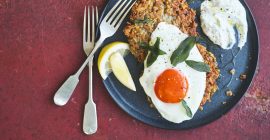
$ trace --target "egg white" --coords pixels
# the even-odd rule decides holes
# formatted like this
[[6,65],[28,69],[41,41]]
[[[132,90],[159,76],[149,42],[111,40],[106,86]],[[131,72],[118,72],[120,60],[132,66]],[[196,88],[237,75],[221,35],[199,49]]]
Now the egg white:
[[[160,23],[152,34],[150,44],[153,44],[159,36],[161,40],[160,45],[160,49],[167,53],[164,55],[160,55],[154,63],[150,66],[146,68],[146,60],[145,62],[145,66],[143,75],[141,76],[139,80],[145,92],[151,99],[156,108],[160,113],[162,117],[171,122],[180,123],[191,118],[187,116],[186,111],[181,103],[166,103],[159,100],[154,91],[154,87],[156,78],[164,71],[171,68],[179,70],[186,76],[189,84],[189,88],[186,96],[184,100],[186,101],[191,110],[193,115],[195,114],[198,109],[204,94],[206,86],[206,72],[199,72],[191,68],[183,62],[174,67],[170,62],[170,58],[174,50],[178,47],[180,43],[189,36],[180,31],[176,26],[162,22]],[[189,55],[188,60],[193,60],[203,62],[204,60],[196,46],[194,46]]]

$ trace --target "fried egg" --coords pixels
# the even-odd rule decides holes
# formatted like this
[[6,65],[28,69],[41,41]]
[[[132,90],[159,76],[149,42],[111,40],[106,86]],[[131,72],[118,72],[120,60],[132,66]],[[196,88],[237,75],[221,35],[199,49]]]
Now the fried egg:
[[[146,63],[147,59],[145,60],[144,65],[145,66],[143,74],[139,80],[147,96],[149,96],[156,108],[163,118],[171,122],[176,123],[180,123],[186,120],[191,119],[198,109],[201,101],[205,92],[206,84],[206,73],[197,71],[193,69],[184,63],[180,63],[175,66],[171,64],[170,58],[172,54],[177,48],[181,42],[185,40],[189,36],[179,30],[179,28],[173,25],[161,22],[152,34],[151,37],[150,45],[154,44],[158,37],[160,40],[160,49],[167,53],[164,55],[159,55],[157,59],[151,66],[147,67]],[[192,60],[201,62],[205,62],[203,58],[196,46],[191,50],[188,60]],[[189,117],[184,107],[181,103],[182,100],[185,100],[191,111],[193,115]]]
[[[205,0],[201,5],[201,26],[204,32],[209,38],[211,40],[222,48],[225,49],[231,49],[238,41],[238,47],[241,48],[245,45],[247,39],[248,27],[245,8],[243,6],[240,2],[239,0]],[[236,39],[236,34],[235,29],[237,30],[238,36]]]

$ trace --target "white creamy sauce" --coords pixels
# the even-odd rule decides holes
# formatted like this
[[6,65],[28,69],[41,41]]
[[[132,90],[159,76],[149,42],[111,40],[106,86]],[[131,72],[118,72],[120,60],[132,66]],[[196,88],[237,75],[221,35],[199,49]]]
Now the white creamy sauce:
[[[245,45],[247,38],[248,28],[245,9],[241,3],[237,0],[205,0],[201,5],[201,26],[205,34],[216,44],[220,46],[224,49],[230,49],[237,43],[238,43],[238,47],[241,48]],[[238,38],[236,38],[236,33],[238,33]],[[235,32],[234,28],[236,28],[237,32]]]

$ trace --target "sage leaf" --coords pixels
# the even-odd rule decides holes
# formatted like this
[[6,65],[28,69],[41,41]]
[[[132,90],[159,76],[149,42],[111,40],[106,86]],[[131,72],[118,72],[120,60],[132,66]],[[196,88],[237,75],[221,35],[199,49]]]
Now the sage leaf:
[[182,100],[182,104],[186,111],[186,113],[188,117],[192,118],[192,112],[188,105],[187,104],[185,100]]
[[200,72],[210,72],[210,68],[209,65],[203,62],[199,62],[191,60],[186,60],[185,63],[190,67]]
[[151,66],[156,60],[158,57],[159,56],[154,53],[150,52],[149,56],[147,58],[147,67]]
[[192,48],[193,48],[196,42],[196,37],[189,37],[183,41],[173,53],[170,59],[173,66],[175,66],[180,63],[184,62],[188,57]]
[[149,46],[150,45],[144,42],[140,43],[139,44],[139,45],[142,49],[149,50],[147,51],[151,50],[151,47]]
[[159,36],[156,40],[155,44],[153,46],[147,45],[149,46],[143,45],[142,46],[146,47],[148,51],[150,51],[149,55],[148,55],[146,63],[148,68],[150,66],[157,60],[155,59],[157,59],[159,55],[163,55],[166,54],[164,51],[160,50],[160,39]]
[[151,51],[157,55],[162,55],[166,54],[164,51],[160,50],[160,38],[158,37],[153,47],[149,47],[153,50]]
[[154,48],[159,48],[160,42],[160,37],[157,37],[156,42],[154,44]]
[[159,55],[163,55],[167,53],[161,50],[158,50],[157,54]]

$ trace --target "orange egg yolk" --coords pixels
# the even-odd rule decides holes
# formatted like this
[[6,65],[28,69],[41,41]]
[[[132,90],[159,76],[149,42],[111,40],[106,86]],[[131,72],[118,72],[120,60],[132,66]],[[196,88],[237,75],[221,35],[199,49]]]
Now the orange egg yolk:
[[186,76],[181,72],[177,70],[173,69],[168,69],[164,71],[164,72],[160,74],[156,80],[154,88],[156,96],[162,101],[166,103],[178,103],[184,99],[187,93],[189,85]]

